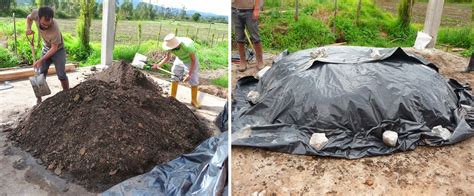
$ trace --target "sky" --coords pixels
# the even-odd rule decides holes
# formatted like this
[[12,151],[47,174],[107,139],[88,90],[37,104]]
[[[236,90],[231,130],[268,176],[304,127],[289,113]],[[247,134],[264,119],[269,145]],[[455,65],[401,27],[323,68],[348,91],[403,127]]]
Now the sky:
[[229,16],[230,8],[230,0],[141,0],[144,2],[151,2],[153,4],[165,7],[179,8],[180,9],[184,7],[182,6],[186,7],[186,10],[195,10],[201,12],[206,12],[221,15]]

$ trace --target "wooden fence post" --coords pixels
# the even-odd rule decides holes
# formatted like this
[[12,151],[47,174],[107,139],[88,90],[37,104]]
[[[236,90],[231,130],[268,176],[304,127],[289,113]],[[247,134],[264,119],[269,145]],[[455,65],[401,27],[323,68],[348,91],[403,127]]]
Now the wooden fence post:
[[17,37],[16,26],[16,22],[15,13],[13,13],[13,17],[14,29],[14,47],[15,55],[18,55],[17,48]]

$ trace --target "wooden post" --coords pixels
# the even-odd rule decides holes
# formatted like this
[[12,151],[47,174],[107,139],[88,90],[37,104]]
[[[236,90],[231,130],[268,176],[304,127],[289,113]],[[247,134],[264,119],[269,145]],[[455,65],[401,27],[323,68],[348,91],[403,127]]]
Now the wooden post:
[[113,38],[114,42],[113,45],[115,45],[116,39],[116,34],[117,30],[118,20],[119,20],[118,15],[115,15],[114,28],[114,34]]
[[175,32],[175,36],[178,36],[178,28],[176,26]]
[[210,46],[212,47],[213,45],[215,34],[213,32]]
[[212,23],[210,23],[207,37],[206,41],[209,42],[210,35],[211,27]]
[[197,41],[198,39],[199,28],[196,28],[196,33],[194,37],[194,41]]
[[427,46],[427,48],[434,48],[436,42],[438,31],[441,21],[442,13],[444,4],[444,0],[429,0],[428,4],[427,9],[423,32],[427,33],[428,34],[433,38]]
[[360,16],[361,8],[362,0],[358,0],[358,3],[356,17],[356,24],[359,25],[360,21]]
[[161,36],[162,24],[160,24],[158,35],[158,40],[161,41]]
[[17,37],[16,26],[16,22],[15,13],[13,13],[13,17],[14,31],[14,47],[15,55],[18,55],[17,48]]
[[142,27],[141,20],[138,24],[138,29],[137,27],[138,32],[137,33],[138,38],[138,42],[139,48],[141,44],[142,32]]
[[189,25],[186,29],[186,37],[188,37],[189,33]]
[[294,20],[297,21],[298,21],[299,9],[299,0],[295,0],[295,13]]
[[337,4],[337,0],[334,0],[334,8],[335,6],[334,11],[334,17],[333,28],[333,32],[336,32],[336,24],[337,12],[338,8]]

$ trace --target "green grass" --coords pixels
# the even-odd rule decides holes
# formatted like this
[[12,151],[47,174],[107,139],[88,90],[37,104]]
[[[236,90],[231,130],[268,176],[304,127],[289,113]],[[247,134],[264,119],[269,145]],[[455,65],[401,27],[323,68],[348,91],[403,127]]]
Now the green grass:
[[455,27],[451,27],[447,28],[441,28],[439,32],[438,33],[438,38],[437,40],[439,43],[446,44],[456,47],[464,48],[468,48],[473,47],[474,43],[474,33],[470,27],[461,27],[459,28]]
[[[198,52],[200,63],[200,69],[205,70],[214,70],[227,67],[227,43],[220,43],[211,50],[208,46],[204,46],[197,44]],[[128,45],[122,44],[116,45],[113,54],[113,60],[124,60],[130,62],[132,61],[135,54],[138,53],[146,55],[151,52],[160,50],[162,49],[156,46],[162,44],[155,41],[146,41],[139,46],[137,45]],[[86,66],[95,65],[100,63],[100,44],[96,43],[92,45],[92,52],[87,59],[82,60],[81,66]],[[170,70],[171,64],[169,63],[162,68]]]
[[[197,41],[196,46],[198,50],[198,55],[202,69],[213,70],[227,67],[227,52],[228,50],[227,41],[215,38],[214,43],[211,47],[207,41]],[[79,41],[73,34],[67,32],[63,32],[63,36],[66,50],[68,56],[66,60],[70,61],[79,62],[81,66],[85,66],[96,65],[100,63],[101,47],[100,43],[97,41],[92,41],[91,45],[92,49],[89,54],[80,46]],[[144,39],[139,46],[137,42],[125,43],[127,42],[116,43],[113,53],[113,60],[119,60],[132,61],[135,53],[147,54],[154,51],[161,50],[161,43],[155,39],[147,39],[145,36]],[[32,55],[29,43],[27,42],[25,34],[25,20],[17,22],[18,57],[17,61],[25,63],[32,64]],[[4,39],[8,40],[8,48],[11,52],[14,46],[13,31],[13,23],[0,23],[0,39]],[[206,24],[199,23],[181,22],[164,21],[163,23],[168,22],[175,25],[185,24],[189,25],[194,24],[198,24],[197,27],[201,27]],[[36,49],[36,54],[37,60],[40,56],[40,49]],[[94,33],[94,29],[92,29],[91,35],[96,36]],[[221,28],[219,24],[215,24],[216,27]],[[33,30],[37,33],[35,26],[33,26]],[[170,65],[169,64],[164,67],[169,69]],[[144,29],[148,25],[143,25]],[[126,22],[133,22],[131,21],[123,21]],[[149,22],[145,21],[144,24]],[[37,39],[37,35],[34,37]]]
[[[195,37],[197,31],[197,36],[195,40],[200,41],[210,41],[212,38],[212,34],[215,34],[215,39],[222,39],[223,34],[225,39],[227,39],[227,24],[218,23],[210,25],[205,23],[196,23],[184,21],[163,20],[161,21],[142,21],[142,40],[154,40],[161,41],[167,34],[171,33],[175,33],[176,27],[178,30],[178,36],[185,36],[193,38]],[[117,25],[118,33],[116,39],[118,44],[127,43],[137,44],[138,42],[137,37],[138,39],[138,21],[118,21],[118,27]],[[93,37],[92,41],[100,40],[100,32],[101,30],[100,25],[101,25],[100,21],[93,21],[93,28],[95,24],[100,28],[96,28],[98,37]],[[66,22],[65,22],[65,24],[71,24]],[[161,34],[160,31],[160,25],[161,27]],[[211,27],[209,32],[209,26]]]
[[[357,0],[338,0],[338,13],[336,18],[334,18],[334,1],[330,0],[300,1],[300,12],[298,21],[294,21],[294,0],[265,0],[266,11],[261,15],[260,28],[261,39],[264,46],[267,51],[280,51],[284,49],[288,49],[294,51],[311,48],[338,42],[344,42],[348,45],[384,47],[412,47],[416,39],[417,31],[423,30],[423,25],[413,23],[407,27],[402,26],[396,16],[374,5],[372,0],[363,0],[359,23],[357,24],[355,19],[356,17]],[[441,27],[438,37],[438,43],[451,45],[457,47],[468,48],[472,48],[472,42],[473,36],[470,27]]]
[[200,44],[197,44],[198,56],[198,57],[200,64],[201,69],[208,70],[214,70],[218,69],[225,68],[228,66],[228,43],[226,42],[220,42],[211,47]]
[[9,51],[7,49],[3,48],[0,47],[0,68],[4,68],[17,66],[17,65],[19,62],[17,58]]
[[228,76],[226,73],[225,75],[218,77],[220,78],[212,79],[211,82],[213,84],[224,88],[228,88]]
[[[138,24],[142,22],[142,40],[152,40],[161,41],[168,33],[175,33],[176,28],[178,28],[178,36],[186,36],[194,38],[197,31],[197,40],[201,42],[204,41],[210,41],[212,38],[212,34],[215,34],[215,40],[222,40],[222,38],[227,39],[228,29],[227,24],[221,23],[215,23],[213,24],[196,22],[167,20],[153,21],[133,21],[119,20],[117,25],[116,44],[138,44]],[[72,36],[76,36],[76,27],[77,19],[54,19],[57,21],[62,32],[71,34]],[[93,19],[91,26],[91,42],[100,42],[101,38],[102,24],[101,20]],[[11,35],[13,31],[13,22],[12,18],[0,17],[0,25],[4,27],[4,23],[9,26],[8,31],[8,35]],[[24,22],[25,18],[17,18],[17,22]],[[21,26],[23,27],[17,26],[18,30],[22,29],[24,31],[25,25]],[[161,34],[160,31],[160,25],[161,27]],[[209,27],[211,27],[210,32]]]
[[[294,10],[286,10],[282,12],[278,9],[271,9],[262,16],[261,29],[261,33],[263,44],[268,48],[279,50],[288,48],[292,51],[321,46],[337,42],[345,42],[349,45],[373,46],[382,47],[408,46],[415,42],[416,29],[413,25],[405,29],[399,25],[395,17],[377,7],[373,6],[372,1],[364,0],[360,16],[359,24],[356,24],[356,0],[345,0],[339,1],[338,15],[334,19],[333,12],[333,1],[323,0],[318,1],[307,2],[301,13],[297,22],[294,21]],[[274,3],[273,0],[268,3]]]

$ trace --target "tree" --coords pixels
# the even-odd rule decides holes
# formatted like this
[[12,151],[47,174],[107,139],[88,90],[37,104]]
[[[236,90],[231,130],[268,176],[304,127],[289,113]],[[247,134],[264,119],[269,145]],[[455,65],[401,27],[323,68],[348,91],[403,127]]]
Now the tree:
[[39,7],[48,6],[52,6],[53,8],[54,4],[54,1],[52,0],[36,0],[36,4],[39,9]]
[[0,12],[1,13],[0,15],[3,15],[3,13],[8,13],[9,13],[11,8],[12,2],[14,2],[14,0],[0,0]]
[[132,0],[124,0],[123,4],[120,6],[120,10],[119,13],[122,19],[123,18],[130,20],[133,16],[133,5],[131,1]]
[[142,19],[147,19],[149,15],[148,13],[147,4],[143,2],[140,2],[134,10],[133,13],[133,17],[135,20]]
[[102,3],[95,3],[93,10],[94,8],[94,18],[101,18],[102,15],[103,5]]
[[196,14],[195,12],[192,16],[193,21],[198,22],[201,16],[201,14],[196,12]]
[[94,8],[95,2],[94,0],[80,0],[80,12],[79,21],[77,25],[77,33],[79,37],[80,43],[82,48],[84,48],[87,54],[89,53],[91,48],[89,44],[90,38],[90,32],[91,20],[93,16],[94,12]]
[[359,25],[360,21],[360,15],[362,3],[362,0],[358,0],[358,3],[356,17],[356,24]]
[[186,7],[183,6],[182,10],[180,12],[180,19],[183,20],[185,19],[186,15]]
[[399,24],[403,27],[409,27],[410,23],[411,16],[410,12],[411,14],[410,8],[411,10],[411,1],[409,0],[400,0],[400,2],[398,8],[398,20]]
[[150,20],[154,20],[156,18],[157,14],[156,15],[156,10],[152,4],[148,4],[147,9],[149,16],[148,16]]

